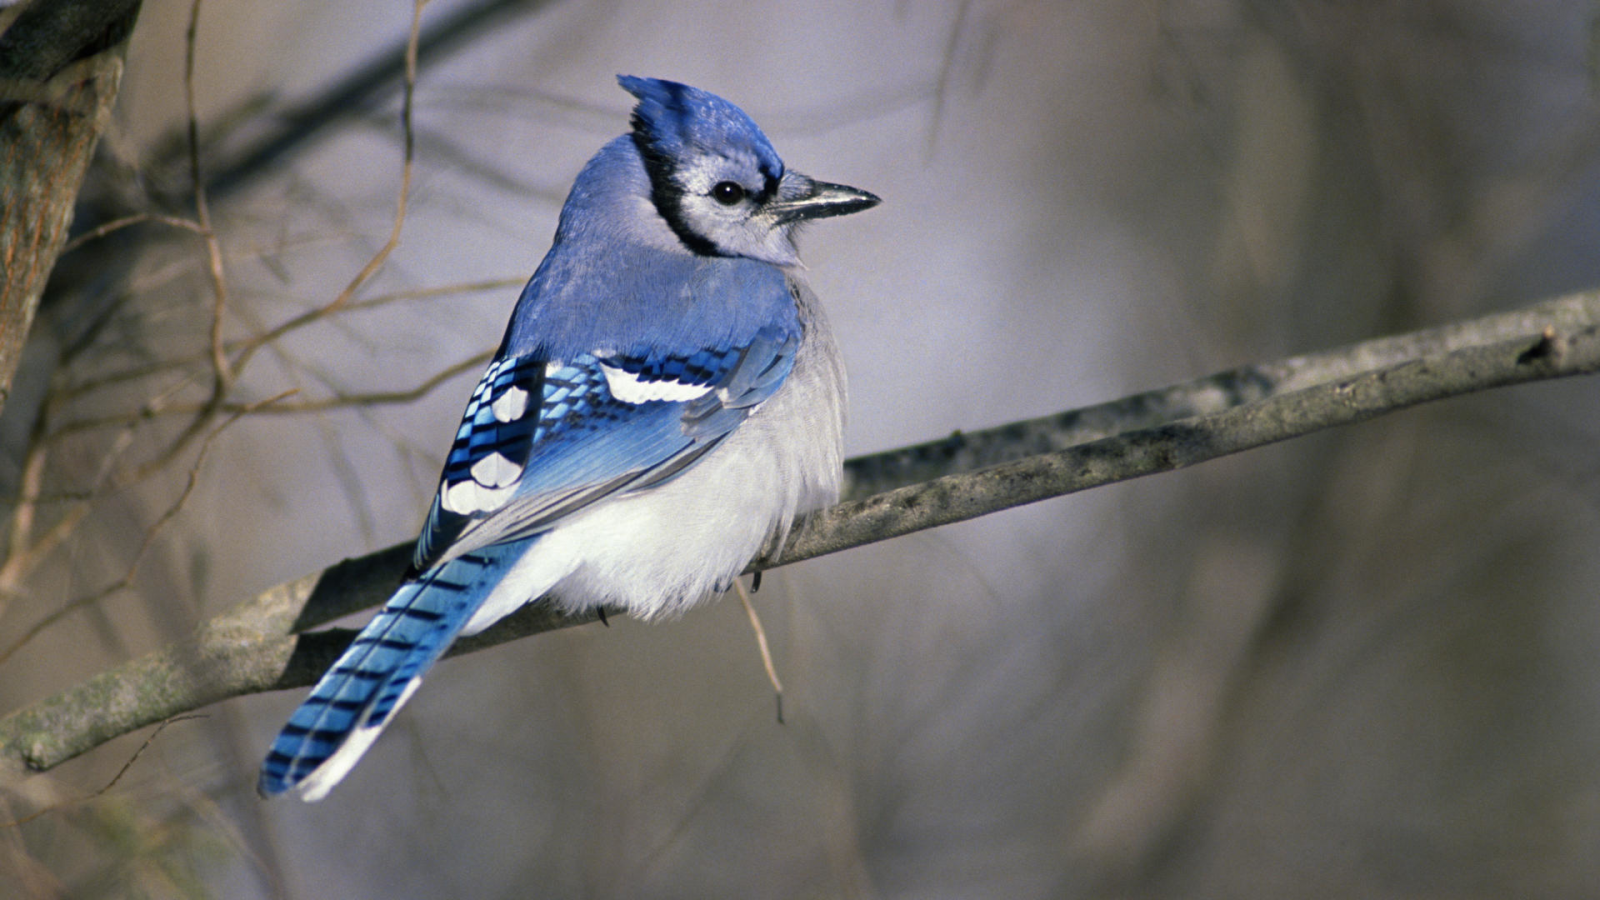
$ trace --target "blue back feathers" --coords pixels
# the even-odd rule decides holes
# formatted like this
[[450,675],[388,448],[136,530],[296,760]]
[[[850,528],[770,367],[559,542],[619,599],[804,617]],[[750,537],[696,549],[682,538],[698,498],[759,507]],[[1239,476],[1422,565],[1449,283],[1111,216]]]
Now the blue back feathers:
[[[621,75],[620,84],[640,99],[632,117],[634,132],[611,141],[582,169],[564,206],[553,247],[527,285],[514,312],[501,353],[564,359],[600,348],[636,353],[648,350],[687,354],[706,347],[737,343],[776,323],[794,331],[800,327],[784,271],[765,261],[717,252],[688,230],[679,217],[687,180],[708,162],[776,189],[785,165],[757,125],[740,108],[706,91],[669,81]],[[642,221],[636,213],[643,202],[654,203],[660,214]]]

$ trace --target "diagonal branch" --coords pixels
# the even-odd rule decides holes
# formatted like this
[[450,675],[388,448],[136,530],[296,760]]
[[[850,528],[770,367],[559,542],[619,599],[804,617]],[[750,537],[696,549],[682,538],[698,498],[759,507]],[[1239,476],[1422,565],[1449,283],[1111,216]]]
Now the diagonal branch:
[[335,131],[334,125],[369,112],[390,94],[408,67],[428,67],[495,30],[517,16],[533,14],[550,5],[549,0],[474,0],[443,12],[416,40],[403,41],[382,50],[315,95],[273,115],[276,123],[260,140],[219,164],[208,185],[216,196],[229,195],[285,161],[317,139]]
[[1227,370],[1201,379],[980,432],[957,434],[941,439],[847,461],[847,499],[856,499],[954,472],[971,471],[1131,431],[1216,412],[1415,359],[1492,342],[1538,335],[1547,327],[1566,333],[1593,326],[1600,302],[1593,293],[1568,296],[1527,307],[1414,332],[1370,340],[1354,345]]
[[[849,467],[855,480],[850,499],[799,524],[782,552],[751,563],[752,571],[774,567],[1114,482],[1173,469],[1432,401],[1498,387],[1600,371],[1600,293],[1570,296],[1523,310],[1227,372],[1111,403],[851,461]],[[386,599],[409,558],[410,548],[401,544],[271,589],[201,627],[193,637],[137,659],[0,719],[0,770],[46,770],[122,734],[233,696],[310,685],[354,636],[348,629],[300,633]],[[564,617],[537,603],[453,648],[454,653],[470,652],[531,634],[591,621],[592,617]]]

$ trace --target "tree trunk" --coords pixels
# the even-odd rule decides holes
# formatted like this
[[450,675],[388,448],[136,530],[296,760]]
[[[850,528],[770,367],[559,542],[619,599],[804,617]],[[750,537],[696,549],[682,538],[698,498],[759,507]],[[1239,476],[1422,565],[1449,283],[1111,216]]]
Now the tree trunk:
[[0,408],[3,412],[35,313],[68,232],[76,198],[99,137],[107,122],[119,87],[126,46],[140,7],[140,0],[37,0],[14,12],[9,26],[0,35]]

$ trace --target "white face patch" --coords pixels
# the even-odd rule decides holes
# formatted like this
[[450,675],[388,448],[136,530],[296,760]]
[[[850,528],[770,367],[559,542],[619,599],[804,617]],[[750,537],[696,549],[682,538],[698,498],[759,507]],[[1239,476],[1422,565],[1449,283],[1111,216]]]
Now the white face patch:
[[602,364],[600,368],[606,379],[611,395],[619,401],[636,404],[654,401],[684,402],[704,396],[714,389],[708,385],[695,385],[673,380],[646,381],[627,371]]
[[506,390],[492,405],[494,417],[501,423],[508,423],[521,418],[527,409],[529,396],[528,392],[521,388],[513,386]]

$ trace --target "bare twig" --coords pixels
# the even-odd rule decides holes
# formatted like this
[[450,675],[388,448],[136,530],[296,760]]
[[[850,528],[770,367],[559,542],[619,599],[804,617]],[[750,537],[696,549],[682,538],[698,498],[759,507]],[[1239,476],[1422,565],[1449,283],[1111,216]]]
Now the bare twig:
[[[8,547],[8,554],[4,564],[0,569],[0,590],[14,592],[34,569],[70,536],[89,512],[94,498],[104,489],[112,471],[115,460],[132,446],[135,428],[133,424],[129,424],[114,438],[90,487],[73,497],[74,504],[63,511],[49,528],[32,541],[20,541]],[[36,508],[50,498],[40,493],[24,496],[18,505],[26,504]],[[38,458],[43,461],[41,441],[35,445],[42,453]],[[27,517],[30,521],[33,514],[31,510]]]
[[196,221],[180,217],[146,213],[138,213],[106,222],[69,240],[63,247],[61,254],[65,255],[89,243],[126,228],[141,224],[153,222],[197,233],[203,233],[205,227]]
[[211,219],[200,161],[200,146],[194,75],[198,25],[202,0],[193,0],[186,36],[186,51],[184,81],[187,110],[187,131],[190,171],[194,189],[194,201],[198,226],[207,249],[208,273],[211,280],[214,300],[210,334],[210,353],[214,376],[211,407],[215,408],[227,393],[232,379],[232,370],[223,348],[223,319],[227,304],[227,282],[223,271],[222,250]]
[[4,613],[10,595],[16,591],[28,567],[23,560],[29,550],[42,487],[46,461],[46,443],[41,439],[44,429],[45,415],[42,409],[34,423],[22,464],[18,501],[12,512],[11,523],[8,535],[4,563],[0,565],[0,618]]
[[361,287],[371,279],[398,246],[405,219],[413,173],[414,152],[413,104],[417,71],[418,46],[422,10],[428,0],[414,0],[412,21],[405,53],[404,90],[401,111],[403,154],[400,185],[390,234],[385,242],[334,299],[322,306],[307,312],[248,342],[236,358],[235,366],[239,369],[264,345],[279,338],[290,330],[324,317],[344,307]]
[[735,591],[750,622],[767,677],[774,690],[777,722],[783,724],[783,703],[784,689],[777,673],[764,627],[758,614],[753,605],[749,592],[741,581],[735,580],[734,585]]
[[336,298],[324,308],[324,312],[331,312],[343,306],[378,270],[398,246],[405,218],[413,172],[415,141],[413,122],[413,104],[417,74],[418,45],[420,38],[422,11],[428,0],[414,0],[412,20],[404,57],[404,89],[401,111],[403,139],[403,156],[401,181],[391,233],[385,243]]
[[231,193],[276,166],[313,141],[332,132],[349,117],[366,115],[386,96],[411,59],[424,66],[469,45],[478,36],[501,26],[508,17],[534,14],[550,4],[548,0],[477,0],[443,11],[417,39],[409,39],[400,47],[387,47],[361,63],[317,95],[280,111],[261,138],[218,166],[211,183],[213,194]]
[[[71,601],[39,620],[10,645],[0,652],[0,665],[40,633],[71,614],[95,604],[114,594],[132,586],[145,555],[162,529],[174,519],[182,509],[198,484],[200,470],[215,440],[226,429],[255,408],[247,407],[236,412],[205,437],[189,470],[185,484],[179,495],[145,532],[133,559],[122,577],[98,591]],[[294,392],[290,391],[262,401],[258,405],[268,405]]]
[[[358,393],[339,393],[332,397],[263,406],[259,403],[224,402],[219,408],[219,412],[237,412],[248,408],[263,414],[298,414],[414,402],[463,373],[481,369],[494,354],[486,351],[467,358],[436,373],[414,387],[400,390]],[[124,425],[133,419],[149,419],[161,413],[193,414],[203,410],[202,406],[193,404],[185,405],[174,404],[159,411],[80,419],[63,424],[50,433],[51,438],[92,429]]]
[[[120,480],[123,484],[138,481],[165,469],[202,435],[217,414],[255,407],[260,404],[235,405],[226,403],[227,393],[255,353],[290,329],[325,317],[343,307],[361,286],[374,275],[399,243],[413,171],[412,113],[421,12],[427,0],[414,0],[412,24],[409,35],[402,119],[405,149],[397,207],[389,239],[338,296],[328,303],[308,312],[275,329],[243,342],[237,355],[230,363],[222,336],[222,319],[227,303],[226,281],[222,266],[222,251],[211,224],[199,162],[198,131],[193,92],[194,60],[198,20],[202,0],[193,0],[187,37],[186,87],[189,105],[189,144],[191,175],[195,178],[197,225],[207,244],[207,266],[214,296],[209,358],[212,370],[212,389],[208,399],[197,408],[164,403],[147,403],[134,415],[106,423],[122,425],[152,416],[161,409],[184,409],[192,414],[189,422],[163,449]],[[187,386],[182,381],[165,395]]]
[[144,752],[169,725],[182,721],[208,718],[203,714],[194,714],[190,713],[173,717],[160,722],[109,781],[99,789],[85,796],[53,804],[21,818],[8,822],[0,823],[0,828],[16,828],[49,814],[72,806],[81,805],[97,799],[111,790],[132,767]]
[[493,356],[493,351],[485,351],[474,355],[434,374],[413,388],[394,391],[384,391],[352,394],[342,393],[332,397],[294,403],[278,404],[262,409],[263,413],[295,414],[408,403],[417,400],[462,374],[482,369]]
[[931,159],[936,148],[938,133],[944,118],[947,99],[955,63],[956,51],[964,35],[971,7],[971,0],[961,0],[957,7],[955,19],[951,26],[942,57],[938,75],[933,91],[933,111],[929,118],[927,141],[924,151],[924,160]]
[[[187,426],[155,457],[140,466],[138,478],[162,470],[182,453],[192,441],[201,435],[217,414],[233,382],[236,371],[229,363],[223,349],[222,330],[228,297],[227,282],[223,267],[221,245],[212,223],[201,171],[198,122],[195,98],[195,63],[199,16],[203,0],[193,0],[186,33],[185,88],[187,120],[187,144],[190,172],[195,188],[196,229],[205,244],[207,272],[211,282],[213,297],[209,356],[212,367],[212,388],[208,401],[195,413]],[[10,654],[9,650],[0,655],[0,661]],[[153,403],[146,403],[144,409],[150,409]],[[81,598],[67,607],[83,602]]]
[[[27,454],[22,489],[13,518],[13,529],[4,564],[0,566],[0,596],[14,592],[34,569],[71,535],[90,510],[93,499],[108,486],[117,459],[132,446],[138,419],[129,420],[113,440],[88,488],[69,498],[77,501],[62,513],[46,531],[30,541],[33,523],[38,507],[51,499],[41,492],[48,442],[42,434],[50,417],[52,404],[48,401],[39,412]],[[170,396],[170,392],[147,401],[147,407],[156,408]]]
[[[373,309],[409,300],[424,300],[457,295],[515,288],[523,284],[526,278],[503,278],[390,292],[347,303],[340,312],[345,314]],[[61,389],[59,395],[62,400],[74,399],[104,388],[119,387],[130,381],[168,373],[205,362],[206,354],[192,354],[153,362],[89,378]],[[227,340],[224,347],[228,353],[234,353],[249,344],[273,342],[301,328],[323,321],[322,316],[301,314],[274,328],[271,340],[255,337]],[[99,419],[100,424],[109,424],[112,418]],[[141,417],[148,418],[150,413],[140,413]]]
[[[1600,294],[1582,294],[1497,316],[1256,367],[1249,391],[1238,390],[1239,370],[1056,418],[1071,423],[1092,411],[1113,434],[978,471],[960,471],[968,459],[952,457],[941,477],[839,504],[798,524],[780,556],[756,560],[749,569],[759,570],[1134,477],[1169,470],[1434,400],[1520,383],[1600,371]],[[48,769],[121,734],[232,696],[311,684],[353,638],[350,629],[298,633],[386,599],[410,557],[410,546],[399,545],[272,589],[202,626],[193,637],[108,671],[0,720],[0,767]],[[594,621],[595,615],[563,617],[549,604],[530,604],[487,631],[457,644],[453,652],[470,652],[533,633]],[[967,436],[980,446],[1027,430],[1005,426]],[[1150,422],[1149,399],[1167,397],[1178,414]],[[1115,431],[1110,409],[1126,408],[1133,430]],[[1192,415],[1198,397],[1215,409]],[[1346,373],[1316,380],[1311,373]]]

